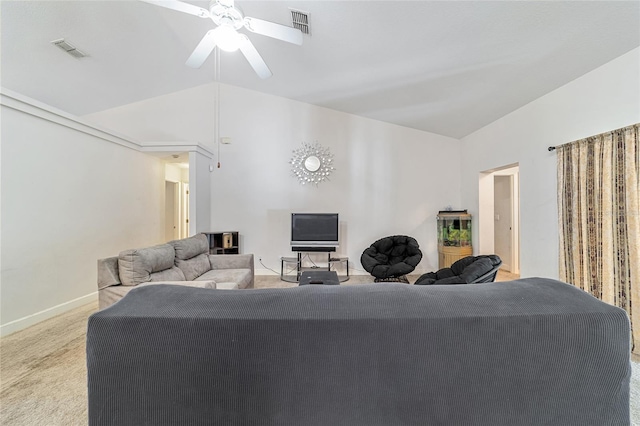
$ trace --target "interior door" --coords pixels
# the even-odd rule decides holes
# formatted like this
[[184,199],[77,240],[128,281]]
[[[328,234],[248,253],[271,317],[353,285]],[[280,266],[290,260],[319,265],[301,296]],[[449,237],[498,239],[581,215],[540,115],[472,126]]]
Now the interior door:
[[165,236],[166,242],[180,238],[179,229],[179,192],[178,183],[176,182],[165,181]]
[[513,177],[508,175],[504,176],[495,175],[494,178],[494,248],[495,252],[503,261],[502,269],[512,272],[513,258],[512,260],[513,246]]
[[180,238],[185,238],[189,237],[189,183],[181,182],[180,201]]

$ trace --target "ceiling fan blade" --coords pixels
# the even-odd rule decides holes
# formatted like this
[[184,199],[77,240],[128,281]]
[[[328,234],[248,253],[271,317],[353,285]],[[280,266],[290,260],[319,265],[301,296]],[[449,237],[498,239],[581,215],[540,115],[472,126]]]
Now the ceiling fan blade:
[[209,11],[203,8],[183,2],[176,0],[140,0],[140,1],[174,10],[205,18],[211,17]]
[[215,35],[217,28],[207,32],[200,42],[196,47],[186,62],[186,65],[193,68],[200,68],[216,46]]
[[271,77],[272,73],[254,46],[245,34],[240,34],[240,43],[239,48],[249,63],[260,78],[265,79]]
[[302,46],[303,38],[302,32],[298,29],[255,18],[245,17],[244,20],[244,24],[247,29],[253,32],[281,40]]

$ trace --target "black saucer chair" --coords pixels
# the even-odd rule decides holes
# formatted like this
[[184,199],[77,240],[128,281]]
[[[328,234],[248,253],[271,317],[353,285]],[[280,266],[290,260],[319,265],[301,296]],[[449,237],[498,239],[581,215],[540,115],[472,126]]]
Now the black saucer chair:
[[422,253],[416,240],[412,237],[401,235],[395,235],[382,238],[373,243],[371,246],[364,251],[361,257],[361,263],[365,270],[375,277],[374,282],[398,282],[409,283],[406,275],[412,272],[418,264],[422,258]]
[[448,268],[443,268],[435,272],[431,272],[424,274],[417,279],[415,285],[428,285],[485,283],[491,282],[495,281],[496,276],[502,262],[499,256],[495,255],[482,255],[478,256],[469,256],[461,259],[455,262]]

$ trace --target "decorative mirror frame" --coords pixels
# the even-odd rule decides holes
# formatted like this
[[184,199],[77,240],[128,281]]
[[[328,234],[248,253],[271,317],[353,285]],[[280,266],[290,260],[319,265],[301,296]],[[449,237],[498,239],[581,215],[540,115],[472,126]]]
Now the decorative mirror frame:
[[333,166],[333,155],[327,147],[322,147],[317,141],[312,144],[303,142],[301,148],[293,150],[293,156],[289,163],[292,165],[292,174],[297,177],[299,181],[302,185],[311,184],[317,185],[322,182],[328,180],[330,175],[335,169]]

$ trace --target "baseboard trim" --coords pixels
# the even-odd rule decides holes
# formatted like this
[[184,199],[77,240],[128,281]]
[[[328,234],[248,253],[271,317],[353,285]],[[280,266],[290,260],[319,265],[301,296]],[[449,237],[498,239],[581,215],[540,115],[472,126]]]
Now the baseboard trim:
[[280,274],[278,271],[277,273],[269,269],[261,268],[256,268],[254,272],[254,275],[265,276],[279,276]]
[[98,300],[98,292],[94,292],[89,294],[41,311],[2,325],[0,325],[0,337],[3,337],[12,333],[19,331],[43,321],[64,313],[72,309],[73,309]]

